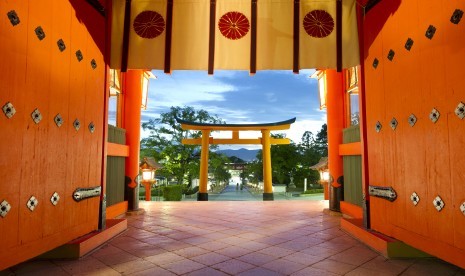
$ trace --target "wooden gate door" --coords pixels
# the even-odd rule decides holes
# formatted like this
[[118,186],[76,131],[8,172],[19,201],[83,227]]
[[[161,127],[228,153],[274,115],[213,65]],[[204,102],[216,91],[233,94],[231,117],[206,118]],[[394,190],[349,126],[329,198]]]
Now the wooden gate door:
[[465,267],[465,193],[465,164],[462,153],[465,145],[465,121],[462,116],[464,109],[460,107],[465,101],[465,79],[462,74],[465,61],[465,22],[462,16],[465,6],[464,1],[429,1],[413,0],[409,1],[382,1],[368,13],[364,22],[367,122],[370,185],[391,187],[396,191],[397,199],[393,202],[377,197],[370,197],[372,228],[460,266]]
[[77,202],[73,198],[73,192],[78,188],[95,187],[101,185],[105,71],[105,65],[103,57],[105,18],[85,1],[45,0],[41,1],[15,0],[5,0],[0,5],[0,120],[0,233],[0,270],[40,254],[97,229],[99,212],[99,196]]

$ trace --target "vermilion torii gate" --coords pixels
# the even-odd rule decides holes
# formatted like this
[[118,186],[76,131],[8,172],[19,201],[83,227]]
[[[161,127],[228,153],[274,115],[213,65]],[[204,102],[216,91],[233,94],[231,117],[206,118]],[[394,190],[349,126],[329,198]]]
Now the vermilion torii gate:
[[[201,138],[187,138],[182,140],[182,144],[197,145],[201,144],[201,158],[200,169],[199,186],[198,201],[208,201],[208,193],[207,189],[208,175],[209,144],[261,144],[263,155],[263,177],[264,184],[263,201],[269,201],[274,200],[272,188],[271,154],[270,151],[271,145],[284,144],[290,144],[289,138],[270,138],[270,131],[279,130],[284,130],[289,129],[291,124],[295,122],[296,118],[294,118],[284,121],[272,123],[258,124],[218,124],[200,123],[182,120],[177,118],[177,122],[181,124],[182,129],[187,130],[203,131]],[[242,139],[238,136],[240,131],[261,131],[263,137],[251,139]],[[232,138],[216,138],[210,137],[211,131],[232,131]]]

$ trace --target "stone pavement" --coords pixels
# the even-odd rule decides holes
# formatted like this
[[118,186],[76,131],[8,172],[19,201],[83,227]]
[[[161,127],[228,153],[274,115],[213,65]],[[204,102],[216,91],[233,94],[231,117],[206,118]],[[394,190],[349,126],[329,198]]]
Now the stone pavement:
[[260,193],[260,197],[257,195],[255,196],[252,194],[246,189],[241,190],[240,188],[236,190],[237,185],[229,185],[219,194],[209,194],[209,201],[255,201],[259,200],[262,201],[262,196]]
[[458,275],[465,276],[465,271],[455,266],[436,259],[416,259],[388,260],[340,230],[338,217],[327,215],[322,210],[328,206],[326,201],[232,201],[210,202],[141,202],[140,207],[146,209],[144,214],[128,217],[128,230],[105,245],[79,260],[33,261],[21,264],[0,273],[0,275],[178,275],[327,275]]
[[[232,185],[228,185],[220,194],[209,193],[209,201],[263,201],[263,197],[262,193],[252,193],[245,188],[241,191],[240,188],[236,191],[236,184]],[[294,197],[289,194],[285,195],[284,193],[274,193],[274,200],[278,201],[281,200],[323,200],[323,194],[313,194],[304,196]],[[183,201],[196,201],[198,196],[194,195],[193,196],[184,198]]]

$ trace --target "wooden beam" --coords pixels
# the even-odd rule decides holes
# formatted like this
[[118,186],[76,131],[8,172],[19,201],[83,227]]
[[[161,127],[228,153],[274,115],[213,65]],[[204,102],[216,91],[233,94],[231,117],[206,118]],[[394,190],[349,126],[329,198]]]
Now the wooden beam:
[[348,155],[361,155],[362,149],[361,142],[353,142],[355,143],[340,144],[339,147],[339,155],[345,156]]
[[[222,144],[262,144],[262,140],[261,138],[249,139],[245,139],[223,138],[214,138],[210,137],[209,140],[209,144],[213,144],[217,145]],[[279,145],[290,144],[290,139],[286,138],[270,138],[270,144],[275,145]],[[182,143],[186,145],[201,145],[203,139],[199,138],[188,138],[182,140]]]
[[254,125],[250,126],[245,125],[241,126],[227,126],[229,125],[222,126],[214,125],[216,126],[202,125],[195,125],[181,124],[182,129],[195,130],[201,130],[222,131],[250,131],[271,130],[285,130],[290,128],[290,124],[280,125],[260,126],[262,127],[252,126]]
[[297,74],[299,73],[299,50],[300,44],[300,0],[294,0],[293,21],[293,72]]
[[269,123],[247,124],[236,124],[214,123],[203,123],[188,121],[177,118],[176,117],[176,121],[181,124],[182,129],[187,130],[195,130],[228,131],[252,131],[275,130],[282,130],[289,129],[291,124],[295,123],[296,117],[288,120],[277,122]]
[[209,34],[208,55],[208,73],[209,75],[213,75],[214,71],[214,58],[215,46],[215,42],[216,12],[216,0],[210,0],[210,4],[209,25]]
[[337,72],[341,72],[342,70],[342,0],[337,0],[336,3],[336,46]]
[[107,156],[111,156],[128,157],[129,155],[129,146],[120,144],[112,143],[107,142]]
[[105,7],[97,0],[87,0],[88,3],[104,17],[106,16]]
[[252,0],[251,3],[251,39],[250,60],[250,74],[252,75],[256,73],[257,42],[257,1],[259,0]]
[[173,4],[173,0],[168,0],[167,3],[166,22],[166,26],[165,47],[165,52],[164,69],[164,73],[169,74],[171,73],[171,50],[172,34]]
[[122,56],[121,67],[121,72],[127,72],[128,59],[129,53],[129,41],[130,25],[131,5],[131,0],[126,0],[125,7],[124,23],[123,36]]

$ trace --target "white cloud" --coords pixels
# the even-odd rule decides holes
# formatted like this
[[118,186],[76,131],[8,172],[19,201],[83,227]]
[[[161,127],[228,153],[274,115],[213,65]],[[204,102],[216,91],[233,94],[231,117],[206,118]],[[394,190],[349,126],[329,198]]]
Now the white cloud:
[[195,74],[189,74],[188,77],[179,77],[175,75],[165,75],[157,80],[153,80],[150,82],[149,95],[149,106],[156,106],[157,108],[161,108],[175,106],[191,105],[194,103],[201,101],[224,101],[225,99],[223,94],[238,90],[233,85],[227,84],[216,78],[212,77],[195,78]]
[[299,143],[304,132],[306,131],[310,131],[315,135],[320,130],[322,125],[326,123],[326,113],[324,112],[319,120],[317,119],[310,119],[298,120],[293,124],[292,124],[290,129],[286,131],[286,136],[292,140],[296,143]]
[[250,115],[247,111],[240,109],[239,106],[231,106],[230,108],[220,107],[213,105],[207,107],[203,105],[193,105],[194,108],[199,109],[207,109],[208,112],[212,115],[216,115],[220,118],[228,123],[234,124],[249,123]]

